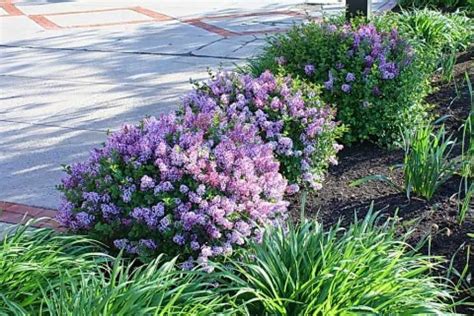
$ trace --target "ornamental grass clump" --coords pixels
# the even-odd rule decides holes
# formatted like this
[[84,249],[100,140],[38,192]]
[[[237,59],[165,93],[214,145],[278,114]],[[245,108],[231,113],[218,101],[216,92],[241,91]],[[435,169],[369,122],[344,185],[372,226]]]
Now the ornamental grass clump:
[[31,221],[24,226],[14,226],[0,234],[0,315],[28,315],[27,311],[38,311],[43,299],[41,288],[54,287],[61,285],[59,278],[62,272],[67,271],[69,279],[80,279],[84,270],[95,270],[97,265],[108,261],[110,257],[97,251],[100,247],[98,242],[79,236],[67,236],[59,235],[51,229],[37,229],[31,230]]
[[325,172],[330,164],[337,164],[336,153],[343,147],[335,141],[341,134],[343,127],[335,121],[335,110],[321,101],[319,97],[320,92],[318,88],[310,84],[304,84],[300,81],[286,77],[276,77],[268,71],[255,78],[249,75],[242,75],[232,72],[220,72],[214,75],[206,82],[196,84],[195,90],[184,98],[181,113],[187,119],[200,120],[209,116],[217,116],[223,120],[223,124],[231,125],[236,123],[249,124],[257,128],[259,136],[274,149],[275,154],[280,164],[280,171],[290,183],[287,193],[295,193],[302,187],[313,191],[321,188]]
[[183,271],[176,267],[176,258],[169,261],[163,260],[163,255],[159,256],[147,264],[138,266],[136,262],[107,254],[107,249],[95,241],[83,236],[68,236],[49,229],[33,229],[30,222],[23,226],[19,225],[12,227],[0,244],[0,315],[185,315],[213,315],[225,309],[230,314],[236,313],[227,302],[228,298],[213,291],[212,277],[204,271]]
[[425,108],[421,102],[429,87],[426,66],[422,63],[418,63],[413,49],[398,33],[396,29],[386,32],[381,31],[371,24],[356,26],[346,24],[338,26],[331,24],[311,23],[294,27],[287,33],[273,37],[261,56],[251,62],[250,69],[255,74],[259,74],[267,70],[297,76],[306,81],[323,86],[322,100],[337,107],[337,117],[350,131],[343,136],[346,143],[369,140],[385,145],[391,144],[398,139],[400,126],[404,129],[412,129],[425,117]]
[[427,124],[418,128],[415,133],[404,133],[403,140],[404,138],[403,147],[405,151],[403,166],[405,189],[409,198],[412,192],[428,200],[430,200],[438,189],[453,175],[457,168],[455,160],[449,157],[455,145],[456,141],[452,139],[452,135],[447,135],[443,124],[437,131],[432,124]]
[[446,315],[453,311],[452,289],[442,279],[429,275],[430,269],[436,269],[442,261],[440,258],[421,255],[404,242],[403,238],[397,236],[395,222],[376,223],[376,216],[371,211],[363,221],[356,221],[347,230],[338,225],[326,231],[319,222],[307,221],[287,229],[282,227],[266,230],[262,244],[253,244],[248,251],[242,253],[242,259],[220,267],[221,286],[216,290],[231,295],[236,305],[246,307],[250,315]]
[[204,266],[208,259],[231,255],[234,247],[244,245],[247,239],[261,239],[263,225],[284,220],[287,203],[282,200],[288,183],[279,172],[279,164],[273,154],[271,146],[262,142],[256,126],[237,122],[231,125],[217,113],[202,112],[196,115],[151,117],[146,119],[139,125],[124,125],[121,130],[110,135],[102,148],[94,149],[86,162],[74,164],[66,169],[67,174],[59,188],[65,194],[57,218],[66,227],[75,232],[86,233],[111,246],[128,254],[146,259],[162,252],[169,259],[179,255],[183,269],[190,269],[196,260]]

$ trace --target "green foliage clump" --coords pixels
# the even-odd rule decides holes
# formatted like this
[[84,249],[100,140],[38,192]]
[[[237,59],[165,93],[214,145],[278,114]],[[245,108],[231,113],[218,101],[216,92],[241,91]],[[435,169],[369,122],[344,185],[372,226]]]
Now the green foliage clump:
[[223,277],[227,282],[219,289],[225,292],[235,292],[234,297],[237,304],[246,306],[250,315],[412,315],[416,314],[441,315],[450,311],[450,296],[448,288],[440,283],[439,279],[428,275],[429,270],[437,266],[439,259],[416,254],[409,246],[395,236],[395,226],[388,221],[381,225],[376,225],[376,217],[369,213],[365,220],[354,223],[346,231],[338,225],[326,232],[318,222],[306,222],[296,227],[290,226],[288,231],[280,228],[267,231],[262,243],[253,245],[253,252],[244,252],[242,260],[232,262],[230,272],[224,272]]
[[72,236],[62,235],[49,229],[30,230],[29,226],[17,226],[15,230],[8,233],[0,243],[0,315],[143,315],[147,314],[168,315],[187,315],[199,313],[210,315],[224,306],[225,296],[218,296],[214,293],[207,273],[203,272],[187,273],[178,269],[175,260],[164,262],[160,256],[147,265],[137,267],[137,263],[109,256],[103,247],[96,242],[81,236]]
[[97,242],[78,236],[60,236],[50,229],[44,229],[29,231],[27,227],[18,226],[15,232],[6,232],[6,236],[0,239],[0,314],[9,308],[16,310],[38,310],[44,297],[40,289],[50,287],[60,286],[60,274],[67,271],[70,278],[80,278],[84,270],[95,270],[98,263],[106,261],[108,257],[94,253],[98,246]]
[[353,314],[442,314],[452,310],[452,288],[442,280],[428,274],[429,270],[436,268],[441,261],[438,257],[420,255],[396,236],[394,222],[376,223],[376,216],[370,212],[364,221],[357,221],[346,230],[339,226],[325,231],[318,222],[306,222],[297,226],[273,228],[267,231],[262,243],[252,243],[248,251],[240,251],[240,257],[224,263],[212,264],[214,271],[197,267],[189,271],[179,270],[176,260],[163,261],[161,256],[147,264],[109,256],[101,245],[80,236],[65,236],[48,229],[31,230],[27,227],[17,227],[0,243],[0,315],[222,315],[330,315]]
[[408,197],[412,192],[428,200],[430,200],[438,189],[453,175],[456,169],[456,164],[449,157],[455,143],[451,136],[447,136],[443,125],[437,131],[431,123],[420,127],[413,133],[408,132],[404,134],[404,139],[403,146],[405,153],[403,166],[405,187]]

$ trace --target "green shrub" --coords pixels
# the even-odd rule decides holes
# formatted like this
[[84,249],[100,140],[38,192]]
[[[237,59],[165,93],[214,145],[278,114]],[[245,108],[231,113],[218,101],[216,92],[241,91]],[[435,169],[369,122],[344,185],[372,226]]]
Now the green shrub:
[[396,238],[394,225],[387,221],[381,227],[375,224],[375,216],[370,213],[364,220],[356,223],[345,230],[338,226],[326,231],[316,222],[306,222],[297,227],[290,227],[288,232],[281,228],[266,232],[262,244],[253,244],[253,252],[243,252],[241,261],[233,261],[230,268],[223,269],[223,279],[228,282],[218,289],[224,293],[235,293],[234,298],[237,304],[246,306],[250,315],[397,315],[427,314],[432,315],[441,315],[451,311],[449,289],[438,279],[428,275],[429,270],[436,267],[440,259],[416,254],[406,243]]
[[343,140],[347,143],[365,140],[371,140],[381,144],[391,144],[399,135],[399,128],[412,129],[425,117],[425,106],[421,103],[429,88],[428,80],[429,72],[425,63],[419,61],[424,57],[415,55],[413,49],[395,30],[384,32],[372,25],[342,25],[310,23],[306,25],[296,26],[287,33],[273,37],[260,57],[250,62],[251,71],[258,74],[268,69],[285,74],[297,75],[306,80],[324,86],[322,97],[325,102],[337,105],[338,117],[349,129]]

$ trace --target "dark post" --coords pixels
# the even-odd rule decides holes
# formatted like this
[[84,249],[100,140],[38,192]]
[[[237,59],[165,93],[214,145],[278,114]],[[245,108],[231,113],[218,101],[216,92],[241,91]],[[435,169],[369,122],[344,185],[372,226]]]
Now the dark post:
[[360,15],[364,16],[368,18],[370,17],[371,11],[371,0],[346,0],[347,11],[346,12],[346,19],[348,20],[352,17],[354,17]]

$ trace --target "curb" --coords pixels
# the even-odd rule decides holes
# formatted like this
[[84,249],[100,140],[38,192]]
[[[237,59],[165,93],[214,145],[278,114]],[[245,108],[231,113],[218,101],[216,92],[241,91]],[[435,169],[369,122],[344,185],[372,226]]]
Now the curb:
[[48,218],[37,223],[32,224],[32,226],[40,228],[47,227],[57,229],[59,228],[59,223],[53,219],[56,217],[56,211],[50,209],[3,201],[0,201],[0,222],[3,222],[11,224],[23,224],[32,219]]

